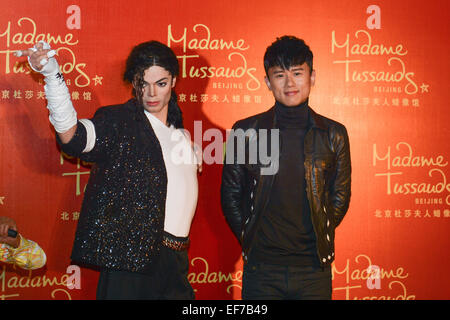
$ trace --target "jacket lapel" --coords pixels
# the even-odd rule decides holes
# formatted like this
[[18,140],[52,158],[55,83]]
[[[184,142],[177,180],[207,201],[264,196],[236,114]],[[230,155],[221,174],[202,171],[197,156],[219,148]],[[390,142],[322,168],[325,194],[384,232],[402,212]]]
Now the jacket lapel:
[[[260,173],[259,178],[259,183],[258,183],[255,195],[255,199],[261,199],[264,201],[255,201],[255,214],[259,214],[259,213],[264,211],[267,205],[269,198],[268,196],[272,187],[275,178],[275,174],[269,175],[261,175]],[[261,118],[256,121],[255,128],[259,134],[260,129],[266,129],[268,133],[267,139],[268,147],[267,146],[268,153],[272,152],[270,146],[270,132],[272,129],[276,129],[276,124],[275,107],[273,107],[266,112],[262,114]]]

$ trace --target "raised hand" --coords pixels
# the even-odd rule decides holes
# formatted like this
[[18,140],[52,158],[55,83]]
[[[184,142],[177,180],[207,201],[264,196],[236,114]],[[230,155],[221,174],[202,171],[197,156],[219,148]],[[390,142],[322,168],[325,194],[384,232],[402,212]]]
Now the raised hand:
[[30,65],[33,70],[41,73],[46,77],[50,76],[55,75],[60,72],[59,66],[54,56],[56,55],[56,51],[51,49],[49,44],[43,41],[39,41],[34,47],[26,50],[19,50],[15,52],[16,57],[27,56]]

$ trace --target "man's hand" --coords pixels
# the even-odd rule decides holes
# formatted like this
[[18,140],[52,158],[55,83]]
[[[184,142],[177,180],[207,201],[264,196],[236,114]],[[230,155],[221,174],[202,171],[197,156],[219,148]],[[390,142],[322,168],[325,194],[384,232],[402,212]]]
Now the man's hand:
[[62,143],[68,143],[72,138],[76,131],[77,125],[77,114],[70,99],[70,94],[65,82],[59,66],[55,58],[56,51],[51,49],[49,44],[43,41],[39,41],[34,47],[27,50],[20,50],[15,52],[16,57],[27,56],[30,66],[34,71],[39,72],[45,76],[44,80],[46,84],[44,87],[47,100],[47,107],[49,110],[49,119],[61,139]]
[[17,227],[15,221],[12,219],[8,217],[0,217],[0,243],[3,243],[11,246],[15,248],[17,248],[20,244],[20,236],[15,237],[17,238],[8,237],[8,229],[11,229],[17,231]]
[[49,45],[43,41],[39,41],[34,47],[27,50],[20,50],[15,52],[16,57],[27,56],[30,65],[33,70],[42,73],[45,77],[57,74],[59,71],[59,67],[57,62],[54,56],[56,55],[56,51],[51,49]]

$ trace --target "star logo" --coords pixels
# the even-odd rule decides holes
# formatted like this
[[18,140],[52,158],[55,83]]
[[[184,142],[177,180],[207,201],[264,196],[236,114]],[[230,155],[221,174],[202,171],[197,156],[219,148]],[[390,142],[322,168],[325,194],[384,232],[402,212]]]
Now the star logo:
[[422,93],[426,92],[430,92],[428,91],[429,85],[422,83],[422,85],[420,87],[422,91],[421,91]]
[[93,78],[91,79],[94,80],[94,86],[101,85],[102,85],[102,83],[103,77],[101,77],[97,75]]

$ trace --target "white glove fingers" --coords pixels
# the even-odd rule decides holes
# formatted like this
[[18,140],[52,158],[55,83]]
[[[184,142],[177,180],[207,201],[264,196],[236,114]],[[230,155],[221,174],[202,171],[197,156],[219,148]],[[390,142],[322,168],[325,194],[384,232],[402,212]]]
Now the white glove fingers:
[[26,56],[30,57],[28,56],[31,56],[34,52],[38,51],[34,48],[30,48],[26,50],[18,50],[13,54],[17,57]]
[[56,131],[60,133],[65,132],[77,124],[77,114],[73,106],[70,98],[70,94],[63,77],[59,75],[60,69],[56,59],[53,57],[57,54],[56,50],[52,50],[49,44],[43,41],[39,41],[34,47],[27,50],[19,50],[14,53],[15,57],[27,56],[30,67],[35,71],[39,72],[44,75],[46,84],[44,87],[48,104],[47,107],[50,111],[49,118]]
[[43,50],[44,48],[44,43],[40,41],[38,42],[34,45],[35,50],[36,49],[39,50]]
[[54,57],[56,54],[56,50],[51,50],[47,52],[47,57],[50,58]]
[[35,47],[38,46],[45,50],[51,49],[50,45],[46,42],[42,40],[40,40],[35,46]]

